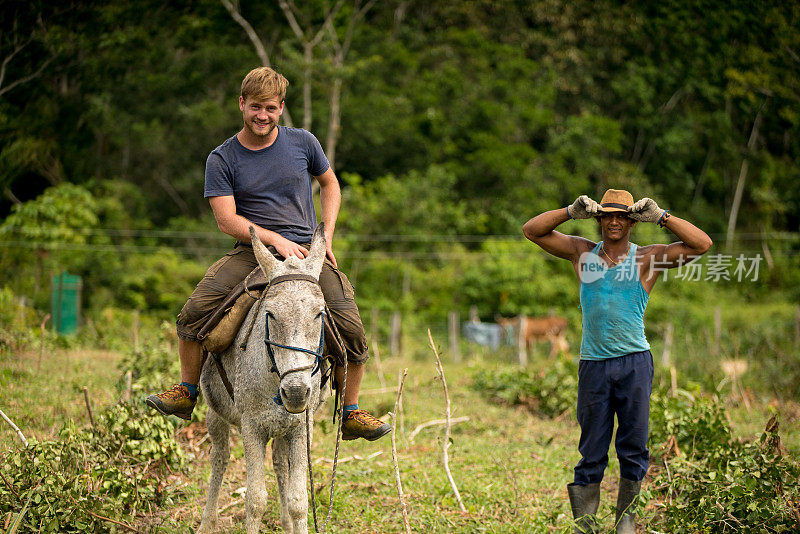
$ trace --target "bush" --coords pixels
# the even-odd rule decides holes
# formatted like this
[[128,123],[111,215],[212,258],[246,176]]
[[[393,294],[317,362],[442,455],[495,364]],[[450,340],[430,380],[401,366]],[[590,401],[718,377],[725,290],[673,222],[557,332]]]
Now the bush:
[[[690,405],[681,413],[671,413],[669,418],[687,423],[674,428],[685,437],[693,436],[690,452],[682,453],[672,450],[676,456],[668,459],[666,454],[662,459],[667,468],[656,477],[652,485],[663,493],[662,511],[650,525],[658,530],[679,533],[710,532],[797,532],[800,526],[800,469],[797,464],[782,456],[776,421],[773,417],[759,441],[744,443],[731,439],[729,432],[723,431],[715,415],[711,424],[687,415],[709,413],[707,405],[696,409]],[[710,412],[721,413],[722,408],[713,408]]]
[[578,369],[577,363],[572,361],[558,360],[538,370],[532,369],[522,369],[517,366],[510,366],[503,368],[478,369],[473,374],[473,382],[472,387],[506,403],[526,406],[534,412],[545,417],[555,417],[575,407],[577,395]]
[[11,350],[18,350],[31,344],[36,337],[32,331],[37,322],[34,310],[25,305],[8,287],[1,287],[0,292],[0,351]]
[[150,504],[161,505],[172,499],[172,490],[161,482],[167,472],[184,468],[185,457],[177,442],[173,439],[174,425],[166,417],[149,418],[143,408],[133,405],[115,405],[101,414],[94,429],[75,429],[72,424],[65,425],[60,432],[58,440],[29,443],[28,447],[9,451],[4,455],[0,469],[5,483],[0,485],[0,515],[5,518],[11,512],[19,523],[17,532],[106,532],[111,524],[103,518],[131,523],[138,512]]
[[666,390],[655,390],[651,397],[649,441],[652,449],[657,450],[666,446],[680,450],[693,457],[697,454],[724,449],[732,440],[730,428],[725,413],[723,403],[699,394],[692,394],[684,390],[678,390],[677,395],[672,397]]
[[[663,496],[663,501],[656,503],[660,510],[649,525],[656,530],[677,533],[716,532],[797,532],[800,527],[800,465],[782,456],[776,419],[771,420],[761,438],[755,444],[733,440],[723,404],[716,398],[680,389],[674,397],[657,388],[651,397],[650,444],[654,452],[652,464],[665,464],[667,468],[658,472],[647,493]],[[552,418],[574,406],[577,393],[577,365],[573,362],[558,361],[538,371],[515,367],[476,370],[472,387],[506,403],[526,405],[539,415]]]

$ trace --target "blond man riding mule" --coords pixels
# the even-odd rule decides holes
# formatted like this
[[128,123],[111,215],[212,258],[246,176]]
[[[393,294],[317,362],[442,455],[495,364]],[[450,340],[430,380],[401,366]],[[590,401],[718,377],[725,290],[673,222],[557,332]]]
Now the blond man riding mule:
[[[322,222],[325,228],[326,256],[318,281],[335,324],[344,342],[348,368],[346,385],[343,395],[344,408],[343,439],[377,439],[389,432],[392,428],[358,407],[359,388],[368,356],[367,342],[352,286],[345,275],[338,268],[332,245],[341,199],[339,183],[316,137],[306,130],[278,125],[285,106],[285,96],[289,81],[268,66],[252,69],[242,81],[239,105],[243,121],[242,129],[211,152],[206,163],[204,195],[209,201],[220,230],[237,240],[233,249],[210,267],[180,312],[177,321],[182,382],[168,391],[147,397],[147,403],[161,413],[189,420],[196,402],[201,366],[203,359],[198,333],[220,303],[258,265],[252,248],[249,227],[253,226],[258,237],[276,258],[305,258],[317,222],[312,196],[312,178],[320,184]],[[342,383],[344,360],[334,370],[338,385]]]

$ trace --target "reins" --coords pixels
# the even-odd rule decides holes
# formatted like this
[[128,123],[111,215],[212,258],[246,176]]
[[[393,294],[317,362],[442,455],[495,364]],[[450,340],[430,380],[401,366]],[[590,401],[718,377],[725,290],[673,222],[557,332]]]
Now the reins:
[[[320,531],[317,521],[315,494],[313,479],[313,473],[311,460],[309,430],[309,411],[307,406],[306,413],[307,460],[308,462],[310,486],[312,505],[312,512],[315,528],[315,532],[319,533],[323,532],[330,518],[332,511],[335,487],[336,471],[338,463],[339,448],[341,441],[343,412],[344,408],[344,400],[338,403],[338,419],[336,444],[331,476],[331,485],[329,497],[329,505],[325,520]],[[348,364],[346,354],[343,354],[343,382],[337,389],[337,395],[344,395],[344,391],[346,387],[347,379]],[[335,338],[340,347],[344,347],[343,341],[333,320],[330,320],[330,325]],[[326,304],[326,313],[330,315],[328,310]]]

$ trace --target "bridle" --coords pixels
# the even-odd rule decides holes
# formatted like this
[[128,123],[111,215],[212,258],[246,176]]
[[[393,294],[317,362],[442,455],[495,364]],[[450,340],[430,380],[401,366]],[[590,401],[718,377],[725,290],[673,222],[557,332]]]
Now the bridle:
[[[312,368],[312,376],[319,371],[323,360],[324,342],[325,320],[325,313],[323,310],[322,315],[322,324],[320,336],[320,341],[317,350],[313,351],[305,348],[281,344],[271,340],[269,334],[269,311],[265,315],[265,342],[272,366],[270,370],[278,375],[280,381],[287,375],[296,372],[305,371]],[[308,365],[296,367],[281,372],[278,368],[274,355],[273,346],[290,350],[307,353],[315,356],[314,362]],[[311,282],[318,286],[318,279],[310,275],[296,273],[278,276],[272,279],[262,298],[266,297],[267,292],[275,285],[289,281],[301,280]]]

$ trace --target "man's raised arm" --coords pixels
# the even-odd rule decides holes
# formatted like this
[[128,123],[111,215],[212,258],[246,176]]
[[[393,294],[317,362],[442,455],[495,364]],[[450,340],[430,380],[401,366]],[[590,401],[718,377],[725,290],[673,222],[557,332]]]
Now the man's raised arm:
[[646,252],[657,260],[661,267],[672,268],[680,266],[693,260],[708,251],[713,244],[711,238],[703,231],[690,222],[675,216],[671,216],[668,211],[660,208],[655,201],[649,198],[643,198],[635,203],[630,209],[629,216],[640,222],[652,222],[673,232],[680,241],[665,245],[654,245],[644,248]]
[[581,195],[571,206],[545,212],[531,219],[523,225],[523,233],[526,238],[540,246],[546,251],[560,258],[567,259],[574,263],[584,251],[590,250],[595,244],[583,238],[568,235],[555,231],[556,227],[570,219],[587,219],[599,214],[600,208],[598,204],[586,195]]

